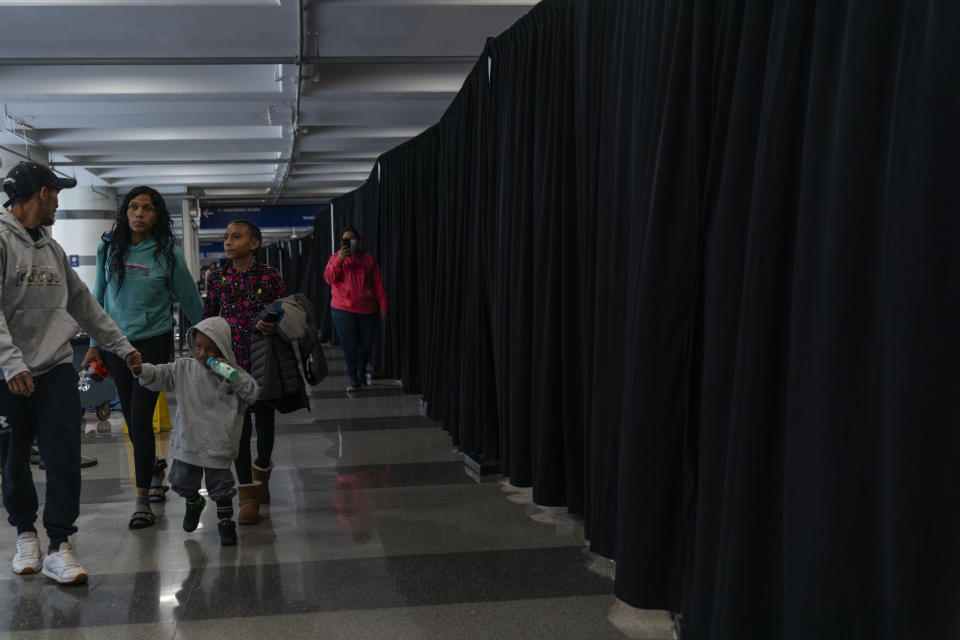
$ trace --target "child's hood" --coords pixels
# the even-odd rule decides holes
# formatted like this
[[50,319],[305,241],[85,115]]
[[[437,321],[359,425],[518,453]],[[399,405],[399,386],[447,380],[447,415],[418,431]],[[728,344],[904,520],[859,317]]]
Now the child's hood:
[[187,338],[189,347],[192,353],[194,347],[196,331],[198,331],[206,335],[214,342],[221,352],[228,363],[234,366],[238,365],[232,347],[231,328],[225,319],[219,316],[212,316],[201,321],[187,331]]

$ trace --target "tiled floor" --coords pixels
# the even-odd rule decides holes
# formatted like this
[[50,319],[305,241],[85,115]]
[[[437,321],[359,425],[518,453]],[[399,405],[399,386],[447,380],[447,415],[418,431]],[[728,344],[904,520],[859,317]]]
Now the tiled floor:
[[[204,513],[200,529],[190,535],[182,531],[183,501],[171,493],[156,526],[133,533],[126,528],[132,508],[129,451],[118,416],[99,423],[88,413],[82,453],[98,458],[98,465],[84,470],[80,533],[72,539],[90,576],[89,585],[63,588],[38,575],[21,577],[4,568],[14,553],[15,530],[0,538],[0,636],[20,638],[260,638],[264,637],[485,639],[534,638],[673,638],[672,627],[665,613],[634,610],[613,598],[613,563],[586,551],[581,524],[562,509],[533,506],[529,489],[517,489],[498,477],[479,482],[466,471],[461,457],[439,426],[421,415],[417,398],[402,394],[397,384],[383,381],[349,399],[338,353],[330,350],[331,376],[312,393],[313,411],[279,416],[270,503],[261,524],[241,527],[238,547],[219,547],[213,508]],[[42,498],[43,473],[34,468]]]

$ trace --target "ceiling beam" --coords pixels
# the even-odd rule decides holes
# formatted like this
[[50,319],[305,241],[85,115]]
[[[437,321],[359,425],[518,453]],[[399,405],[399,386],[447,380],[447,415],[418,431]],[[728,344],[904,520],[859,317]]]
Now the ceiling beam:
[[435,56],[304,56],[303,62],[309,64],[440,64],[473,64],[477,62],[478,56],[459,56],[437,55]]
[[145,58],[122,57],[96,58],[0,58],[0,65],[47,66],[130,66],[134,65],[151,66],[165,65],[169,66],[194,65],[258,65],[297,64],[297,58],[293,56],[255,57],[167,57]]
[[[290,133],[290,141],[288,157],[292,158],[296,156],[296,152],[299,132],[304,65],[302,59],[297,60],[297,73],[295,90],[296,94],[295,103],[293,111],[293,120]],[[299,0],[298,5],[297,33],[298,41],[298,59],[303,57],[304,36],[303,26],[304,0]],[[281,197],[284,189],[289,179],[293,165],[293,161],[288,161],[283,167],[276,188],[276,195],[273,202],[276,203]]]
[[51,161],[49,166],[113,167],[162,166],[199,165],[257,164],[262,165],[289,162],[291,158],[263,159],[236,158],[232,159],[210,160],[145,160],[101,161],[67,161],[61,162]]

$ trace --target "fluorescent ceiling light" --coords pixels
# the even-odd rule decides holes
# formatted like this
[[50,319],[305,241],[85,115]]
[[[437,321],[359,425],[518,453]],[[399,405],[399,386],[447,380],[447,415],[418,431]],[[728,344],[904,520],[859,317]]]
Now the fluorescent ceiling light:
[[230,6],[235,5],[258,6],[280,6],[280,0],[0,0],[0,6],[96,6],[139,7],[174,6],[182,5],[203,6]]
[[272,190],[269,188],[208,188],[204,190],[204,195],[209,196],[251,196],[269,194]]
[[500,6],[524,6],[536,4],[540,0],[324,0],[324,5],[348,5],[352,6],[375,5],[419,6],[428,5],[461,6],[479,5]]

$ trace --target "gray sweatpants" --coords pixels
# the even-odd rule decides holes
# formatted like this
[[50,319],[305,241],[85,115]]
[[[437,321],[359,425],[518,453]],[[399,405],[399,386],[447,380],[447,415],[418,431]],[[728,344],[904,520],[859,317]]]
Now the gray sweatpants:
[[201,479],[205,480],[208,496],[215,501],[231,499],[236,493],[234,476],[231,468],[221,469],[201,467],[177,460],[173,460],[168,473],[168,479],[172,488],[178,495],[187,498],[197,495],[201,486]]

